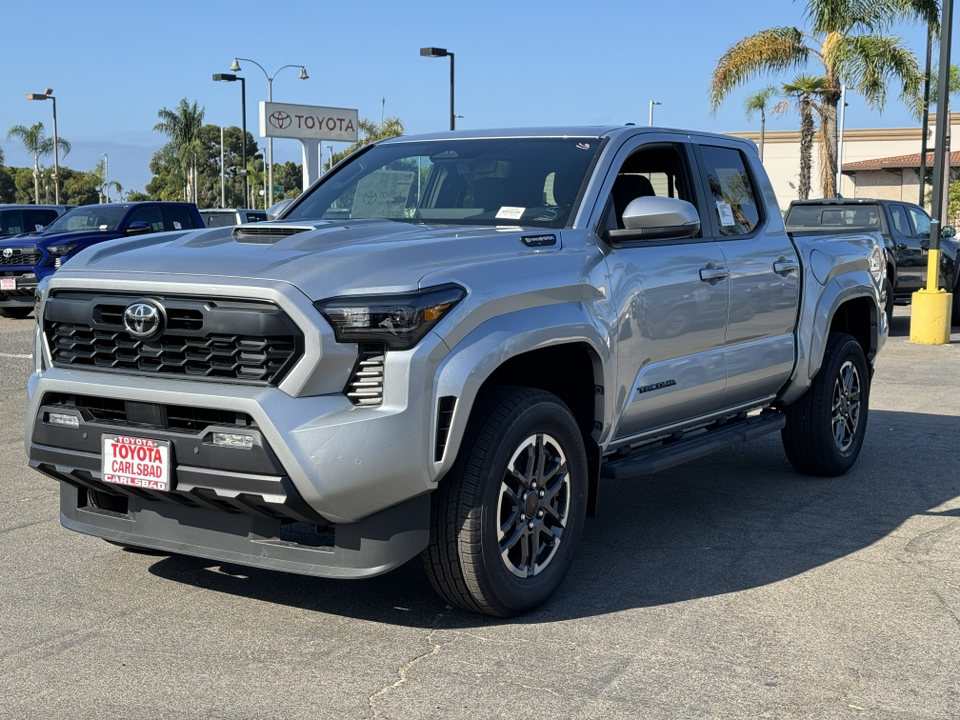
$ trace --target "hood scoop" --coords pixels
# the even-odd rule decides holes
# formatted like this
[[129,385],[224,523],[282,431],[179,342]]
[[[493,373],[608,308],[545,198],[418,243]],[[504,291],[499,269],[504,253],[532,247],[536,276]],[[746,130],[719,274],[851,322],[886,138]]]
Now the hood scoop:
[[273,244],[287,237],[303,232],[314,231],[315,227],[306,225],[247,224],[249,225],[239,225],[235,227],[232,234],[235,242],[250,244]]

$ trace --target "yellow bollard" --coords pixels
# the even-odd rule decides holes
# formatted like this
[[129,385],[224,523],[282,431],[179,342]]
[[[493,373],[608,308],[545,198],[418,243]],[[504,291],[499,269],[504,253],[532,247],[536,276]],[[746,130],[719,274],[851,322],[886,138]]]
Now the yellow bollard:
[[927,287],[912,294],[911,307],[910,341],[919,344],[950,344],[952,294],[938,288],[939,272],[939,250],[930,250],[928,257],[928,280]]

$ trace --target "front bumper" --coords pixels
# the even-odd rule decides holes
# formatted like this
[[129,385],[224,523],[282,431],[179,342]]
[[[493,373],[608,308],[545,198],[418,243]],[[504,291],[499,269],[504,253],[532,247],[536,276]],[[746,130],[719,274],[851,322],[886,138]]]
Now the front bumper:
[[0,278],[8,281],[13,280],[15,287],[11,289],[0,289],[0,307],[9,308],[34,307],[34,292],[39,282],[37,275],[32,270],[3,270],[0,274]]

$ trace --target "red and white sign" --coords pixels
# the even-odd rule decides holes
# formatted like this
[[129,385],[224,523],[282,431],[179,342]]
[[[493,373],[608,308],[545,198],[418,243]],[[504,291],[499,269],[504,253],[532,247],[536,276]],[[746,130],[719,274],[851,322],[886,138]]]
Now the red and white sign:
[[170,442],[134,437],[110,435],[102,435],[102,478],[104,482],[137,487],[151,490],[168,491],[170,470]]
[[0,281],[0,290],[16,290],[16,278],[2,278]]
[[266,102],[260,102],[260,137],[271,137],[356,142],[358,138],[358,110],[348,109]]

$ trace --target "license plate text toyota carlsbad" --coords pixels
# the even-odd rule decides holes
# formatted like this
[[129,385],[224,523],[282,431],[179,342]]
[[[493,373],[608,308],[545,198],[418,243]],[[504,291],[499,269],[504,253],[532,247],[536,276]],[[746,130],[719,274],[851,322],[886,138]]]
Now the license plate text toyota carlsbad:
[[170,442],[144,438],[110,435],[102,435],[102,478],[104,482],[162,491],[170,490],[169,482],[170,468]]

